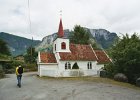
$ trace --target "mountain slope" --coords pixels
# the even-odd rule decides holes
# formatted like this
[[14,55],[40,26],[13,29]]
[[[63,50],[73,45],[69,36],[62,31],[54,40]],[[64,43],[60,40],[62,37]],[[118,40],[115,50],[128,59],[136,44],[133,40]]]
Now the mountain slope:
[[116,33],[112,32],[112,33],[104,29],[88,29],[90,33],[95,39],[95,40],[102,48],[106,49],[110,47],[111,45],[112,47],[113,42],[114,44],[115,39],[119,38],[118,37]]
[[[92,40],[93,41],[97,42],[97,44],[99,44],[101,48],[107,49],[108,48],[112,45],[115,39],[119,37],[117,35],[116,33],[112,33],[104,29],[91,29],[85,28],[88,32],[89,30],[90,36],[90,37]],[[57,33],[52,33],[54,34],[44,37],[42,41],[36,48],[37,51],[50,51],[52,50],[52,46],[53,42],[56,38],[57,37]],[[69,38],[70,32],[68,29],[66,30],[64,30],[64,36],[65,38]]]
[[11,52],[13,56],[19,55],[25,53],[27,48],[32,45],[33,46],[39,45],[38,44],[42,41],[37,40],[33,40],[33,41],[30,39],[25,38],[17,36],[3,32],[0,32],[0,39],[1,39],[7,42],[8,46],[9,47]]

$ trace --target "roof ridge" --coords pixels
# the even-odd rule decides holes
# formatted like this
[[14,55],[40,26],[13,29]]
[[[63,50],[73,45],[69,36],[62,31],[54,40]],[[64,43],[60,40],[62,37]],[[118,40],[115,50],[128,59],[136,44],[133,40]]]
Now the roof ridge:
[[95,55],[95,56],[98,61],[98,58],[95,51],[94,50],[91,45],[90,43],[90,46],[92,50]]

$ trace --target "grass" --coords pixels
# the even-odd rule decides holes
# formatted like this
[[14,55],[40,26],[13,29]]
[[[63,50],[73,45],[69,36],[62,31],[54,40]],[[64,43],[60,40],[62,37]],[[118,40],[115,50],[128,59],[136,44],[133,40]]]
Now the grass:
[[115,85],[125,87],[134,89],[139,90],[140,90],[140,87],[138,87],[134,85],[127,83],[115,81],[115,80],[107,78],[95,77],[64,77],[66,78],[62,77],[55,78],[53,77],[48,77],[44,76],[46,77],[41,77],[41,79],[49,79],[58,80],[62,80],[75,81],[73,80],[80,81],[86,81],[93,82],[102,83]]

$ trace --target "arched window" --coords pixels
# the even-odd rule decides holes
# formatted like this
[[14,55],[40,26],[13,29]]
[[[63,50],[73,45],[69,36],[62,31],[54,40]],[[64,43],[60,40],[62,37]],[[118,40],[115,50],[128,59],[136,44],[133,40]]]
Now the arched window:
[[77,63],[78,62],[75,62],[72,68],[73,69],[79,69],[79,67]]
[[56,50],[56,43],[55,45],[55,52]]
[[65,69],[71,69],[71,64],[68,62],[66,62],[65,65]]
[[66,49],[66,44],[67,43],[63,42],[61,44],[61,49]]
[[87,68],[90,69],[92,69],[92,62],[88,62],[87,64]]
[[68,69],[71,69],[71,65],[68,61]]
[[90,69],[92,69],[92,63],[90,61]]
[[67,64],[66,62],[65,65],[65,69],[68,69]]
[[89,68],[89,61],[87,64],[88,70]]

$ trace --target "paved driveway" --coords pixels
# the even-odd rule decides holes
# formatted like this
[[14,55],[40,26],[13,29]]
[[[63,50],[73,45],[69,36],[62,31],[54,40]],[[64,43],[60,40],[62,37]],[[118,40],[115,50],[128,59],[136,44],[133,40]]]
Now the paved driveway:
[[83,81],[73,80],[68,80],[50,79],[46,79],[38,78],[35,73],[29,72],[31,73],[24,73],[23,78],[22,87],[20,88],[19,89],[16,85],[16,76],[13,74],[8,75],[9,78],[1,79],[0,82],[0,100],[140,100],[140,90],[136,90],[124,87],[117,86],[108,84],[92,82]]

